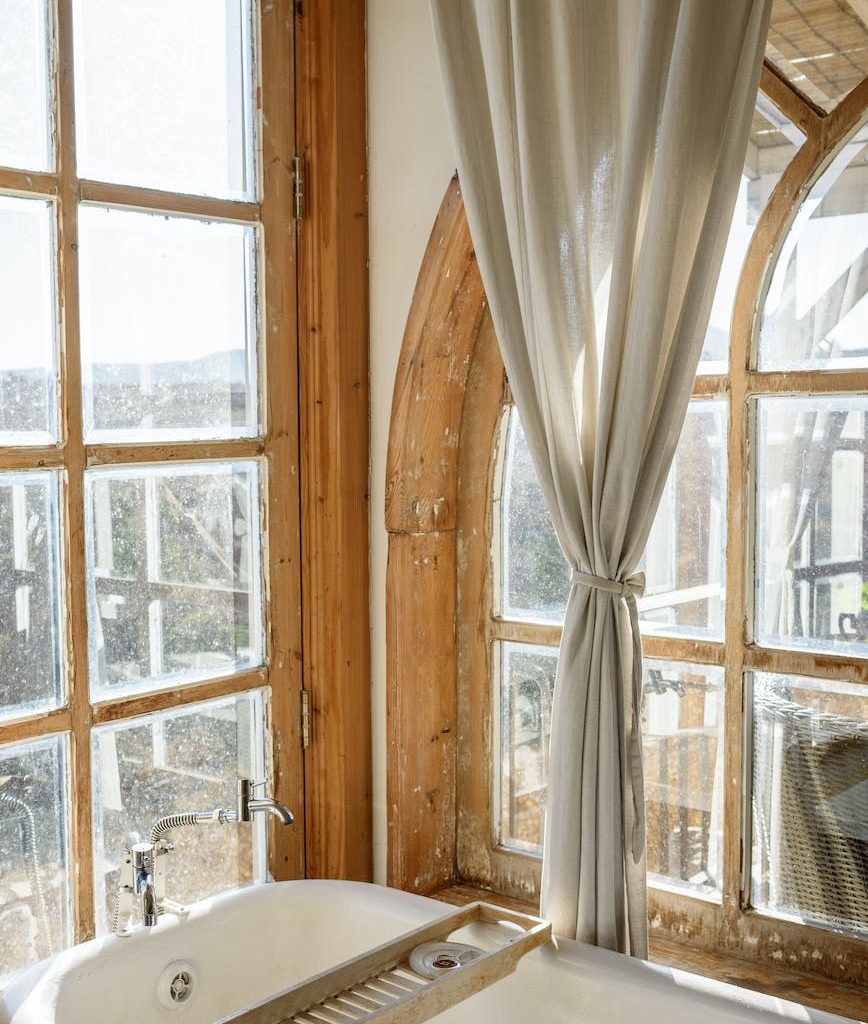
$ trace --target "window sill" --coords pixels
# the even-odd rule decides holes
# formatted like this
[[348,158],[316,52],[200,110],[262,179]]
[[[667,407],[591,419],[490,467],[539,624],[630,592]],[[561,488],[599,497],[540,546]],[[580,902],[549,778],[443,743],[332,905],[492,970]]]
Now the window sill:
[[[652,937],[650,941],[650,961],[661,966],[680,969],[776,997],[793,1001],[814,1009],[830,1012],[859,1021],[868,1021],[868,996],[857,988],[783,968],[770,968],[722,953],[698,949],[669,940]],[[425,895],[459,907],[478,899],[525,913],[538,914],[538,906],[534,903],[500,895],[493,891],[465,884],[457,883],[432,889]]]

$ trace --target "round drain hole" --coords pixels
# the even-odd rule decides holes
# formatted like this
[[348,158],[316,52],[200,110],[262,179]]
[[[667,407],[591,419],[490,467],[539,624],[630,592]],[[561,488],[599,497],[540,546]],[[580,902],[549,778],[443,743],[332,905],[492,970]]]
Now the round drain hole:
[[191,1001],[195,991],[196,975],[193,967],[189,962],[180,960],[169,963],[162,972],[157,984],[157,999],[161,1006],[170,1010],[180,1010],[187,1006]]

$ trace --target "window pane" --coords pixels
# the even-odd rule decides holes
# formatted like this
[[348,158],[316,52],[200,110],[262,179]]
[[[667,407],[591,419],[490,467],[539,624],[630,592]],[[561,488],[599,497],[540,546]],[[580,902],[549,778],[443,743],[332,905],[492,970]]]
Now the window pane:
[[725,401],[705,400],[690,403],[675,458],[660,503],[641,566],[646,574],[646,596],[638,601],[643,632],[712,639],[723,639],[724,612],[726,512],[726,472],[727,405]]
[[551,711],[558,654],[557,649],[504,642],[495,645],[499,663],[501,721],[500,840],[504,846],[538,852],[542,850],[548,768],[549,741],[551,729]]
[[726,374],[728,370],[729,334],[737,287],[746,254],[758,220],[782,174],[804,141],[804,136],[764,95],[759,93],[744,167],[698,370],[699,374]]
[[53,166],[52,140],[49,106],[48,40],[50,35],[47,3],[42,0],[0,0],[0,143],[0,165],[36,171],[47,171]]
[[154,467],[127,467],[87,471],[85,478],[90,679],[95,698],[188,683],[253,667],[262,663],[261,589],[258,464],[249,461]]
[[111,0],[74,0],[76,123],[78,147],[78,172],[81,177],[175,191],[231,198],[250,198],[254,187],[252,169],[252,93],[250,7],[248,0],[151,0],[146,4],[126,4]]
[[764,398],[757,401],[758,427],[756,633],[760,644],[866,656],[868,650],[868,569],[865,558],[865,461],[868,454],[866,435],[867,397],[837,397],[827,398]]
[[255,229],[246,226],[83,206],[79,213],[82,347],[85,433],[89,442],[250,437],[257,433],[256,319],[254,289]]
[[[265,775],[262,695],[258,691],[94,728],[92,742],[94,792],[94,872],[98,931],[110,930],[121,864],[131,832],[146,841],[153,823],[163,815],[235,807],[237,778],[263,779]],[[265,881],[264,849],[265,829],[262,815],[251,824],[202,825],[174,830],[170,838],[176,849],[164,857],[167,897],[185,904],[253,881]]]
[[14,971],[58,952],[72,943],[67,815],[67,746],[65,736],[51,736],[30,742],[0,746],[0,979]]
[[759,341],[759,365],[761,369],[836,369],[868,365],[868,161],[868,128],[863,128],[842,150],[814,186],[800,209],[781,250],[766,299]]
[[754,737],[753,742],[753,855],[752,902],[756,907],[863,934],[868,930],[868,688],[859,685],[756,673],[753,678]]
[[831,111],[868,73],[868,48],[863,13],[853,0],[843,3],[838,0],[814,0],[810,3],[799,3],[792,0],[773,0],[766,54],[783,76],[821,107]]
[[0,445],[45,445],[56,440],[56,330],[57,318],[54,282],[54,250],[53,205],[45,201],[0,196]]
[[571,585],[569,567],[557,541],[531,459],[530,452],[517,411],[513,406],[509,420],[501,515],[502,547],[503,615],[508,618],[562,622]]
[[723,788],[723,668],[648,659],[644,661],[643,747],[647,822],[647,868],[650,881],[708,895],[721,893]]
[[59,574],[59,528],[57,475],[51,471],[0,472],[0,720],[58,707],[62,701],[62,673]]

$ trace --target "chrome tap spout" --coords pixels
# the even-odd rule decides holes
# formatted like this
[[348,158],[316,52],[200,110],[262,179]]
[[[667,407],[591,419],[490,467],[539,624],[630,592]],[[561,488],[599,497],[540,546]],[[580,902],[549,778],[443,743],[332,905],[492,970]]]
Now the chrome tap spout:
[[237,803],[236,812],[238,821],[247,822],[251,820],[254,813],[265,812],[274,814],[284,826],[294,823],[294,815],[289,809],[272,798],[268,797],[257,798],[252,795],[253,783],[250,779],[239,779],[237,787]]

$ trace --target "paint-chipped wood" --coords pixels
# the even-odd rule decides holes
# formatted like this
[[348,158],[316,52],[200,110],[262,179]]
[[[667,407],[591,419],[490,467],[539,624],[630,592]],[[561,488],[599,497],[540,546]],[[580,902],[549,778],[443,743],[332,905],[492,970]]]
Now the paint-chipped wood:
[[[368,535],[368,480],[369,442],[367,220],[365,70],[365,6],[363,0],[320,0],[295,4],[297,119],[296,149],[305,166],[305,217],[299,224],[299,288],[298,309],[301,392],[301,450],[304,665],[305,685],[310,694],[311,743],[305,754],[307,786],[307,872],[313,876],[370,880],[373,871],[371,763]],[[284,163],[280,172],[288,176],[290,164]]]
[[304,814],[305,784],[299,713],[302,687],[301,555],[298,393],[297,290],[296,238],[287,228],[292,218],[292,180],[286,169],[294,151],[294,0],[275,0],[262,6],[260,34],[263,193],[260,209],[265,270],[264,283],[265,302],[261,322],[264,355],[263,370],[266,421],[263,447],[266,469],[263,493],[266,497],[264,555],[267,560],[266,614],[272,785],[276,799],[295,810],[294,827],[282,828],[275,820],[269,821],[269,870],[278,881],[305,876],[306,819]]
[[458,455],[458,428],[470,358],[484,310],[484,295],[456,177],[450,184],[434,225],[418,279],[403,342],[393,398],[386,476],[386,529],[393,533],[417,533],[455,529],[455,483]]
[[456,666],[454,640],[455,616],[455,533],[451,531],[415,535],[393,534],[389,540],[386,622],[387,633],[388,837],[388,882],[395,887],[421,892],[455,877],[455,796]]

